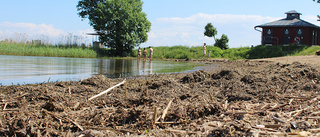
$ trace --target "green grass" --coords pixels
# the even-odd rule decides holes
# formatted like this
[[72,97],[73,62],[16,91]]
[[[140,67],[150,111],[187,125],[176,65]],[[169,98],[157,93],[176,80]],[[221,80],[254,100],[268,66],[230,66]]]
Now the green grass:
[[251,59],[268,58],[286,56],[297,56],[310,55],[314,55],[316,51],[320,50],[320,47],[318,46],[309,46],[305,45],[293,46],[295,45],[285,46],[280,45],[278,46],[258,46],[253,48],[249,51],[247,53],[248,56],[247,59]]
[[97,53],[91,49],[78,47],[68,47],[70,48],[65,47],[61,47],[49,45],[36,45],[30,44],[14,43],[4,42],[0,42],[0,54],[3,55],[12,55],[31,56],[41,56],[60,57],[65,57],[84,58],[93,58],[97,57]]
[[[262,45],[251,48],[250,47],[232,48],[225,50],[221,50],[220,48],[207,45],[207,53],[206,58],[208,58],[208,52],[211,51],[210,58],[226,58],[231,60],[246,59],[251,59],[268,58],[286,56],[295,56],[314,55],[316,51],[320,51],[320,46],[310,46],[304,45],[294,46],[296,45],[284,46],[280,45],[276,46],[266,46]],[[158,59],[200,59],[202,58],[202,46],[193,47],[181,46],[175,46],[169,47],[166,46],[162,47],[153,47],[154,51],[153,58]],[[135,49],[133,55],[136,56],[137,51]],[[148,47],[147,50],[149,52]]]
[[[233,48],[225,50],[221,50],[220,48],[208,45],[207,46],[207,53],[206,58],[208,58],[208,52],[211,51],[210,58],[224,58],[232,60],[245,59],[253,59],[266,58],[286,56],[295,56],[314,55],[316,51],[320,51],[320,46],[308,46],[304,45],[298,46],[293,45],[287,46],[277,45],[279,46],[266,46],[262,45],[251,48],[249,47]],[[65,46],[39,45],[16,43],[4,42],[0,42],[0,55],[11,55],[34,56],[39,56],[62,57],[89,58],[104,57],[111,58],[113,57],[108,57],[109,51],[108,49],[101,49],[96,51],[90,48],[83,48],[75,46]],[[158,47],[153,47],[154,51],[153,59],[158,59],[202,59],[202,46],[191,47],[181,46],[174,46],[170,47],[166,46]],[[129,55],[132,57],[136,57],[137,54],[137,50],[134,50],[132,54]],[[149,52],[149,48],[146,48],[148,52]]]
[[312,47],[305,48],[305,49],[294,54],[295,55],[301,56],[310,55],[315,55],[316,50],[317,51],[320,51],[320,46],[310,46]]

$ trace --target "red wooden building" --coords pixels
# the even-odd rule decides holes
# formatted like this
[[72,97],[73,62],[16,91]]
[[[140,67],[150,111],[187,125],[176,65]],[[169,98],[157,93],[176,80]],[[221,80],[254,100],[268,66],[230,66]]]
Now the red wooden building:
[[[320,45],[320,27],[300,19],[300,15],[302,15],[302,14],[295,11],[296,10],[291,10],[293,11],[286,12],[287,16],[286,18],[272,22],[263,24],[261,25],[255,26],[255,30],[259,31],[262,33],[261,42],[262,45],[287,45],[293,43],[297,44],[312,45]],[[262,28],[262,31],[257,29],[258,28]]]

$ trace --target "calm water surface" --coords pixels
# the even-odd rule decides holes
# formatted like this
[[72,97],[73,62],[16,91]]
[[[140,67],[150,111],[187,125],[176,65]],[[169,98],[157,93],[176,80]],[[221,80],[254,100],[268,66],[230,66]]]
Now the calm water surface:
[[23,84],[37,83],[50,82],[61,81],[80,80],[91,77],[95,75],[102,74],[110,78],[129,77],[137,75],[145,75],[159,73],[166,73],[183,72],[195,70],[201,64],[193,63],[174,62],[164,61],[125,60],[121,59],[99,59],[77,58],[49,57],[21,56],[16,56],[0,55],[0,85]]

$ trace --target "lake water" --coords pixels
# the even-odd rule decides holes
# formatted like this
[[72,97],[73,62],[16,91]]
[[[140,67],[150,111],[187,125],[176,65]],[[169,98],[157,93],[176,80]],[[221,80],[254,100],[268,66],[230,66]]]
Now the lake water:
[[168,61],[131,60],[117,59],[101,59],[79,58],[48,57],[24,56],[16,56],[0,55],[0,85],[23,84],[50,82],[61,81],[76,81],[84,79],[91,77],[95,75],[102,74],[110,78],[129,77],[139,75],[146,75],[151,74],[183,72],[189,71],[196,70],[200,64],[196,63],[174,62]]

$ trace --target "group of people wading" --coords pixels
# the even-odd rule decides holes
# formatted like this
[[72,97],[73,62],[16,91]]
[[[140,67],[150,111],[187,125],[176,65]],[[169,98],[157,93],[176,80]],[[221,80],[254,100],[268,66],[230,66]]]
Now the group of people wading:
[[[142,53],[144,60],[148,59],[147,58],[147,53],[148,53],[145,47]],[[149,47],[149,51],[150,51],[149,55],[149,59],[152,60],[153,50],[150,45]],[[139,46],[138,52],[138,56],[137,54],[139,60],[141,57],[141,49]]]
[[[142,54],[143,56],[143,74],[145,74],[145,70],[146,66],[147,56],[148,53],[145,47],[144,49],[141,53],[141,49],[139,46],[137,57],[138,55],[138,62],[137,60],[138,65],[137,63],[139,75],[140,75],[140,61]],[[149,53],[150,51],[149,56],[149,60],[150,58],[149,65],[149,74],[152,74],[152,62],[153,48],[152,50],[151,46],[149,46]]]
[[[142,53],[141,55],[141,53],[141,48],[139,47],[137,56],[139,61],[141,58],[141,56],[142,54],[145,61],[147,58],[147,53],[148,53],[145,47]],[[152,60],[153,50],[150,45],[149,47],[149,51],[150,51],[149,55],[149,59]],[[203,57],[201,58],[204,58],[206,54],[206,43],[204,43],[203,48]],[[209,50],[208,57],[210,57],[211,50],[210,52]]]

